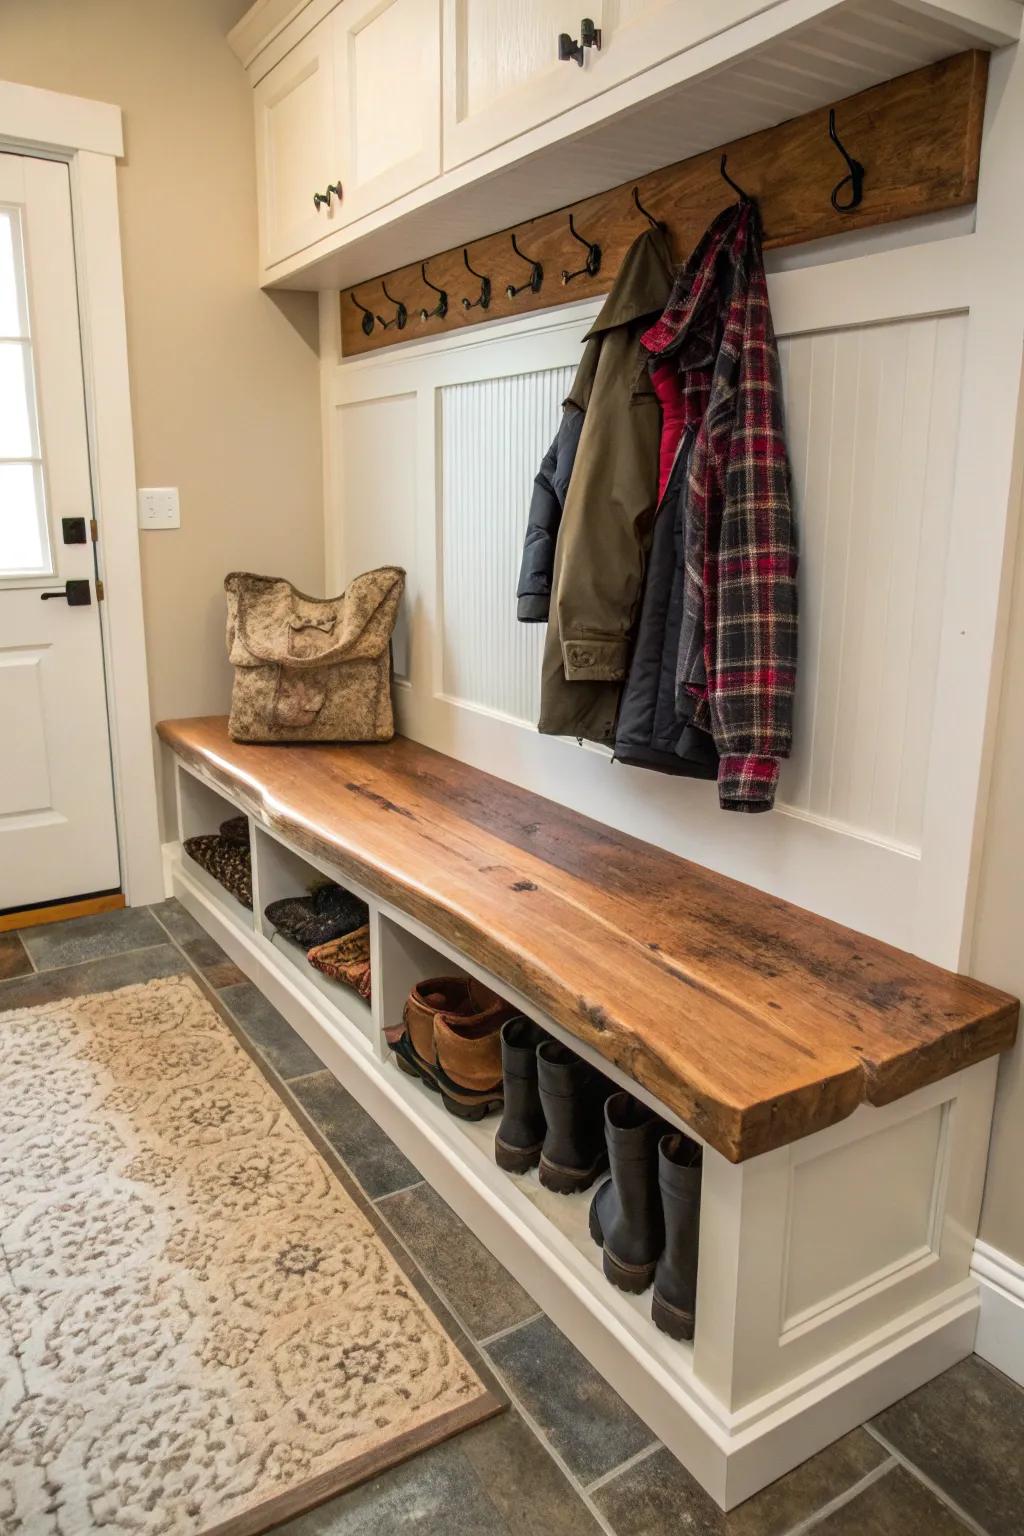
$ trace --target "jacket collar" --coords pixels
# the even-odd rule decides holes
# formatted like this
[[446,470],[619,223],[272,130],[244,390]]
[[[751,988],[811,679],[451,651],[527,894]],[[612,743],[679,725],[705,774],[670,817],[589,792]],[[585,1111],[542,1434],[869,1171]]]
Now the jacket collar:
[[624,257],[614,284],[597,318],[584,340],[628,324],[637,319],[657,313],[663,309],[672,284],[674,265],[666,236],[660,229],[650,229],[643,232],[632,244]]
[[689,259],[677,275],[671,295],[659,320],[643,334],[641,343],[646,353],[653,357],[679,354],[680,367],[710,366],[719,345],[719,336],[730,289],[745,250],[748,236],[757,223],[757,211],[752,203],[745,201],[728,206],[711,223]]

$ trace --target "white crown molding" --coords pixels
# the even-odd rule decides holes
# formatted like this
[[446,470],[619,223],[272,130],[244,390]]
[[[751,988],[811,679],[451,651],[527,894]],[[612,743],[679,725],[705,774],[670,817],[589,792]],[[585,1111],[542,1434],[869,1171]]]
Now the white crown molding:
[[976,1354],[1024,1387],[1024,1265],[980,1239],[975,1244],[971,1270],[979,1283],[981,1307],[975,1350]]

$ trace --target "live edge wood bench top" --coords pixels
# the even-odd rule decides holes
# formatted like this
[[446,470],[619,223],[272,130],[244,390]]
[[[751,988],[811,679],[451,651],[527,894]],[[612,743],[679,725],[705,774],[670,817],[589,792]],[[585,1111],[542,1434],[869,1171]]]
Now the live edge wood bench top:
[[160,723],[158,733],[168,746],[301,847],[324,857],[367,889],[417,918],[642,1084],[723,1155],[735,1163],[841,1121],[863,1102],[881,1106],[1012,1045],[1019,1003],[1001,991],[952,973],[621,833],[404,738],[371,746],[248,746],[230,741],[224,716]]

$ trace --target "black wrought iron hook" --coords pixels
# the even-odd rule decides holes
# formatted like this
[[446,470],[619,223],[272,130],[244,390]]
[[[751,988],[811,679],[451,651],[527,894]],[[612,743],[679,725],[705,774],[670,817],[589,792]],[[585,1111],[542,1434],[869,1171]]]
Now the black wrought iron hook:
[[647,220],[652,227],[657,230],[663,230],[664,226],[662,222],[658,220],[644,207],[640,201],[638,187],[634,186],[632,193],[632,199],[637,209]]
[[[833,189],[830,198],[831,204],[836,212],[843,213],[853,210],[861,203],[863,195],[863,182],[866,174],[864,166],[849,154],[839,138],[835,126],[835,108],[829,108],[828,129],[829,136],[843,157],[849,169],[848,174],[839,181]],[[846,202],[840,203],[837,196],[846,184],[850,184],[850,197]]]
[[431,282],[427,276],[426,269],[426,262],[421,262],[421,274],[422,280],[427,287],[439,295],[438,303],[430,310],[422,307],[419,312],[420,321],[424,322],[433,317],[444,319],[448,311],[448,296],[446,291]]
[[506,287],[506,294],[509,300],[513,299],[520,293],[528,289],[534,293],[539,292],[542,286],[544,273],[542,264],[524,254],[518,245],[514,231],[511,235],[511,244],[516,255],[523,261],[529,264],[531,269],[529,278],[523,283],[517,286],[510,283]]
[[491,279],[472,268],[468,258],[468,249],[464,248],[463,254],[465,267],[471,274],[479,279],[481,284],[480,294],[475,300],[471,300],[467,297],[463,297],[461,301],[464,309],[469,310],[478,307],[486,311],[490,306],[492,291]]
[[739,186],[727,172],[727,154],[723,152],[721,156],[720,165],[720,175],[724,180],[737,194],[742,201],[749,202],[755,201],[743,188]]
[[382,280],[381,286],[385,296],[391,304],[395,305],[395,315],[389,320],[385,320],[380,314],[376,317],[379,324],[386,330],[391,328],[404,329],[408,318],[408,312],[404,303],[396,300],[387,290],[386,283]]
[[358,299],[353,291],[350,296],[353,303],[362,313],[361,327],[365,336],[370,336],[373,332],[376,319],[372,311],[362,304]]
[[587,257],[584,266],[571,272],[563,269],[560,275],[562,285],[565,286],[578,277],[585,274],[592,277],[596,276],[600,270],[602,254],[600,245],[594,242],[589,241],[577,232],[575,225],[573,214],[569,213],[569,230],[574,239],[587,249]]

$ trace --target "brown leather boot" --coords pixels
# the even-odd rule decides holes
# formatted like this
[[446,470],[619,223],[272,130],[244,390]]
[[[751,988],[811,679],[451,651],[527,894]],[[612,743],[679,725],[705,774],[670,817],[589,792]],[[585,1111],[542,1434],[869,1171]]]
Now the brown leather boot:
[[463,1119],[476,1120],[503,1107],[503,1085],[501,1059],[501,1028],[516,1011],[496,997],[494,1003],[476,1018],[468,1019],[441,1012],[435,1016],[433,1041],[437,1082],[444,1106],[451,1114]]
[[659,1147],[659,1180],[665,1224],[665,1248],[656,1265],[652,1306],[652,1319],[658,1328],[678,1340],[691,1340],[694,1334],[697,1279],[702,1159],[702,1148],[680,1132],[662,1137]]
[[431,1090],[439,1090],[434,1048],[434,1022],[438,1013],[444,1013],[453,1019],[460,1018],[470,1022],[481,1018],[501,1000],[475,980],[452,976],[442,976],[415,983],[403,1009],[403,1026],[396,1039],[388,1035],[388,1043],[394,1051],[397,1065],[409,1075],[421,1078]]
[[590,1206],[589,1225],[592,1238],[603,1247],[603,1267],[606,1278],[618,1288],[637,1295],[649,1287],[666,1238],[659,1179],[658,1147],[668,1127],[656,1114],[626,1092],[616,1092],[605,1103],[605,1130],[611,1176],[598,1190]]

